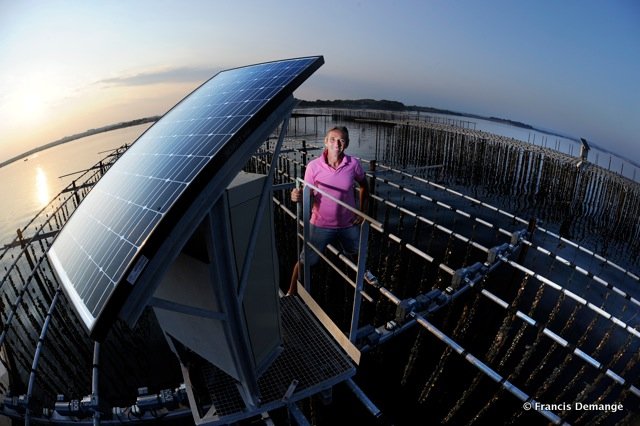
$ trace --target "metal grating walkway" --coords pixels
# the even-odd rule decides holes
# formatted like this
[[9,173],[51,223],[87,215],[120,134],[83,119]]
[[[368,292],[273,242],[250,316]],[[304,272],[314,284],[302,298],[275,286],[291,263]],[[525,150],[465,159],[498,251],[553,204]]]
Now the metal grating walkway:
[[[280,300],[284,350],[259,379],[258,383],[261,395],[261,403],[260,412],[271,410],[310,396],[352,377],[356,371],[350,359],[333,341],[298,297],[284,297]],[[244,403],[235,380],[210,363],[198,357],[198,362],[189,362],[189,373],[192,380],[202,385],[201,394],[195,397],[203,402],[208,400],[215,408],[216,423],[229,420],[230,416],[236,419],[241,412],[243,417],[251,415]],[[298,381],[294,391],[285,402],[284,398],[293,381]]]

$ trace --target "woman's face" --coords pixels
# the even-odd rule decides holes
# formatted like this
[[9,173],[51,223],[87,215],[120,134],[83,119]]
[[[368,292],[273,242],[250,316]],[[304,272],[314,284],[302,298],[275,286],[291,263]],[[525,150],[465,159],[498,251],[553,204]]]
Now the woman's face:
[[347,136],[342,131],[338,130],[331,130],[325,138],[325,146],[330,154],[337,155],[342,154],[348,145]]

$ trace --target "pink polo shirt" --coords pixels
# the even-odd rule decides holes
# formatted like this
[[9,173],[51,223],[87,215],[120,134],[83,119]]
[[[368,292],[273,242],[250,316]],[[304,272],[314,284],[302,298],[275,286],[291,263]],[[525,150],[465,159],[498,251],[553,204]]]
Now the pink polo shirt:
[[[362,181],[366,175],[359,161],[353,157],[345,154],[338,168],[334,169],[326,163],[325,154],[308,163],[305,174],[304,180],[308,182],[347,204],[357,208],[354,191],[354,181]],[[310,222],[316,226],[328,228],[343,228],[351,226],[354,218],[353,213],[315,191]]]

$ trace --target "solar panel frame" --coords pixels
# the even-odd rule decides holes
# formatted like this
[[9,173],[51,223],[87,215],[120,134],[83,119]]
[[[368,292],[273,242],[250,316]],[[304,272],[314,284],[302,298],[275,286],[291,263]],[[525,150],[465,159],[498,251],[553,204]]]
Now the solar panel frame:
[[[255,150],[290,112],[294,104],[293,91],[325,62],[321,56],[269,62],[221,71],[183,99],[145,132],[105,175],[74,213],[51,246],[48,255],[65,292],[72,302],[92,337],[98,340],[103,338],[119,313],[132,324],[136,321],[166,265],[179,251],[208,210]],[[287,72],[293,66],[295,73]]]

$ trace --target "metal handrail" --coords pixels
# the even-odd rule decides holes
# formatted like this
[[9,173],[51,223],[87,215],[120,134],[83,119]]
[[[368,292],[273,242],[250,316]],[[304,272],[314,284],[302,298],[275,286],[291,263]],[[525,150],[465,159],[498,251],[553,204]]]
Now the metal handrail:
[[383,229],[383,224],[374,218],[352,206],[336,198],[325,191],[314,185],[310,183],[305,181],[301,178],[297,178],[297,182],[304,186],[305,188],[307,187],[321,194],[337,204],[345,208],[356,215],[369,222],[374,227],[381,229]]

